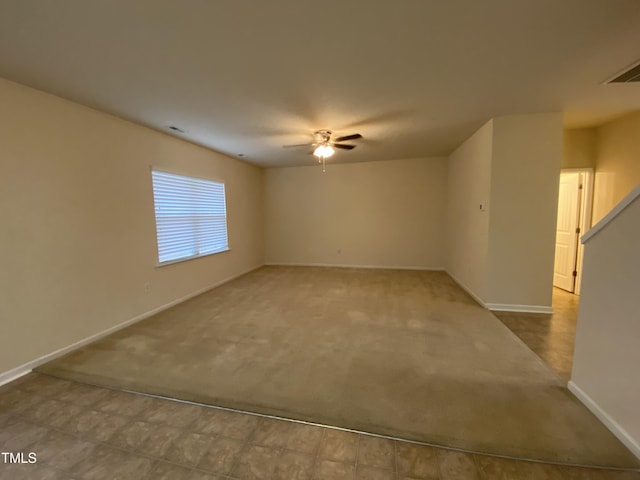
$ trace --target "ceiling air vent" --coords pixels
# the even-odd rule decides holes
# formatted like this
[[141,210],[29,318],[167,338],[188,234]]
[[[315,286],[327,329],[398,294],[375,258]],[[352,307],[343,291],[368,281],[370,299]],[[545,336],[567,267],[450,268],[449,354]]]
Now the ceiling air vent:
[[637,64],[614,78],[608,81],[607,83],[621,83],[640,82],[640,61]]

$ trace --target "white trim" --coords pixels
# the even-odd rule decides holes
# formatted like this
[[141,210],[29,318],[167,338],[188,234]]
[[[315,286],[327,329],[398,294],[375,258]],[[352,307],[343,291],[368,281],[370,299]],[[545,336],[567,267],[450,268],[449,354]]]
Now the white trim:
[[214,255],[221,253],[231,252],[231,250],[228,246],[223,250],[221,250],[204,254],[200,254],[167,261],[160,263],[156,262],[155,269],[160,269],[167,266],[173,265],[192,260],[201,258],[205,258],[209,256]]
[[640,444],[619,424],[607,413],[585,392],[571,380],[568,383],[568,388],[594,415],[624,444],[636,457],[640,459]]
[[581,237],[581,242],[584,244],[604,228],[628,206],[640,196],[640,183],[627,195],[606,215],[595,225]]
[[29,373],[36,367],[60,357],[74,350],[82,347],[115,332],[179,304],[248,273],[261,267],[263,265],[259,265],[242,272],[236,275],[231,276],[165,304],[143,313],[121,323],[71,344],[35,359],[8,371],[0,373],[0,386],[17,379]]
[[0,386],[16,380],[21,377],[31,372],[32,367],[25,368],[25,365],[18,367],[8,371],[0,374]]
[[488,309],[494,311],[514,312],[529,313],[539,313],[552,314],[554,309],[550,306],[532,305],[505,304],[488,303],[484,305]]
[[309,263],[281,262],[267,262],[264,266],[284,266],[307,267],[317,267],[340,268],[349,268],[372,269],[412,270],[429,271],[446,271],[445,267],[434,267],[412,266],[379,265],[346,264]]
[[[583,175],[581,205],[580,231],[586,233],[590,230],[593,210],[594,176],[593,168],[585,168],[581,175]],[[581,291],[582,278],[584,259],[584,246],[579,240],[577,248],[576,269],[577,273],[574,286],[574,294],[580,295]]]
[[445,269],[445,272],[464,290],[477,302],[483,307],[486,308],[486,305],[484,301],[454,275],[448,270]]

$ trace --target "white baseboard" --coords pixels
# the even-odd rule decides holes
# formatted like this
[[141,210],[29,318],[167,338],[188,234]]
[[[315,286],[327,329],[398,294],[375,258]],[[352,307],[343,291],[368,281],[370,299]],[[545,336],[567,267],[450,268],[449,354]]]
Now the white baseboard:
[[14,381],[30,372],[34,367],[30,367],[24,368],[25,366],[21,366],[0,374],[0,386],[8,383]]
[[516,312],[523,313],[539,313],[552,314],[554,309],[550,306],[528,305],[504,304],[486,303],[485,306],[488,309],[494,311]]
[[264,264],[267,266],[284,266],[307,267],[319,267],[342,268],[378,269],[409,270],[432,271],[445,271],[444,267],[405,266],[385,265],[373,265],[351,264],[339,264],[317,263],[303,263],[273,262],[269,262]]
[[477,295],[454,275],[450,271],[445,270],[448,275],[464,290],[482,306],[488,310],[525,313],[545,313],[550,314],[554,312],[551,306],[528,305],[506,304],[487,303]]
[[29,373],[35,368],[43,364],[53,360],[115,332],[147,318],[170,308],[174,306],[237,278],[261,267],[260,265],[219,281],[168,303],[143,313],[123,322],[85,338],[70,345],[59,349],[12,369],[8,371],[0,373],[0,386],[17,379]]
[[449,271],[445,269],[445,272],[464,290],[477,302],[482,306],[486,308],[486,305],[484,301],[454,275]]
[[636,440],[592,399],[589,395],[585,392],[571,380],[568,383],[568,388],[594,415],[621,441],[636,457],[640,459],[640,440]]

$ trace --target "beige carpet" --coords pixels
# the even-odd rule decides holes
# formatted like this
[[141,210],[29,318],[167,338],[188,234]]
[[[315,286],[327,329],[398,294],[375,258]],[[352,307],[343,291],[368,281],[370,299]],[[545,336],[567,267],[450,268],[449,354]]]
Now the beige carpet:
[[265,267],[41,367],[38,371],[91,383],[348,428],[478,452],[585,465],[639,467],[639,462],[565,387],[561,379],[489,312],[480,307],[445,274],[440,272],[284,267]]

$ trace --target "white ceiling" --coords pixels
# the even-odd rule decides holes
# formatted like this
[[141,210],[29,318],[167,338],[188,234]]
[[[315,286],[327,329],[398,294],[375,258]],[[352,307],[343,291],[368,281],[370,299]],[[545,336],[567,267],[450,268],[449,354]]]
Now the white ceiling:
[[507,114],[564,111],[566,126],[593,126],[622,113],[640,108],[640,84],[605,85],[601,83],[640,59],[640,0],[325,0],[317,3],[304,0],[0,0],[0,76],[160,129],[175,125],[185,130],[184,138],[230,155],[245,154],[248,161],[264,166],[305,165],[313,161],[305,149],[282,149],[283,144],[306,142],[315,129],[332,129],[337,135],[359,132],[364,136],[356,150],[336,153],[334,161],[361,161],[406,158],[448,154],[490,117]]

